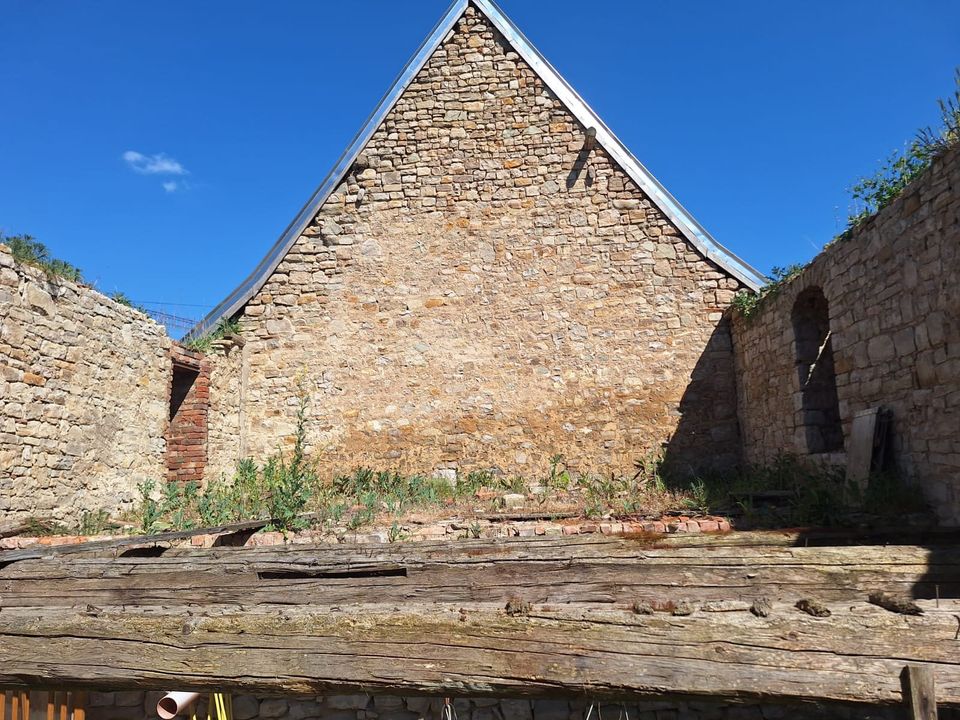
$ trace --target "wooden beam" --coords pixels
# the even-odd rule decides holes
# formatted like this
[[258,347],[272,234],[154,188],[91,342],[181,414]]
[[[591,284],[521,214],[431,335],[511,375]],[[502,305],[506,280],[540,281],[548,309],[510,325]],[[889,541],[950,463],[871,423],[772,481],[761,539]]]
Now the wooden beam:
[[677,697],[737,701],[829,701],[894,704],[902,700],[899,672],[905,658],[936,673],[943,703],[960,705],[960,667],[951,634],[957,622],[948,613],[932,613],[922,618],[900,617],[866,605],[834,604],[830,618],[816,619],[779,603],[765,619],[746,612],[636,615],[628,610],[535,605],[527,615],[513,616],[489,606],[474,605],[462,612],[460,604],[400,609],[390,605],[312,609],[237,610],[220,607],[202,612],[186,607],[137,611],[109,607],[95,616],[80,612],[37,613],[17,610],[0,612],[0,684],[49,684],[111,688],[179,688],[206,691],[228,688],[242,692],[305,695],[353,691],[404,694],[518,696]]
[[[960,607],[960,554],[953,547],[664,547],[647,539],[591,537],[577,539],[254,548],[171,549],[158,557],[104,558],[85,554],[24,559],[0,568],[0,685],[211,690],[310,695],[348,691],[428,695],[652,697],[774,702],[815,701],[895,704],[903,701],[899,675],[906,662],[935,674],[941,704],[960,705],[960,659],[955,638]],[[874,589],[905,596],[922,595],[936,583],[941,601],[917,599],[923,615],[901,616],[866,602]],[[803,598],[813,598],[830,610],[830,617],[812,617],[794,607]],[[763,618],[749,608],[763,597]]]
[[198,606],[210,603],[310,605],[363,603],[374,597],[381,602],[473,602],[479,599],[502,604],[514,596],[532,602],[617,603],[627,606],[637,601],[660,603],[687,601],[752,601],[760,597],[793,602],[806,597],[823,601],[864,600],[875,590],[907,597],[960,597],[960,554],[951,548],[891,547],[660,547],[658,542],[592,536],[570,540],[474,541],[372,545],[287,546],[256,548],[170,549],[159,557],[108,558],[80,556],[36,558],[0,568],[0,607],[44,607],[85,605],[178,605],[187,597]]
[[907,697],[912,720],[937,720],[937,706],[935,676],[928,666],[909,665],[904,668],[904,691]]

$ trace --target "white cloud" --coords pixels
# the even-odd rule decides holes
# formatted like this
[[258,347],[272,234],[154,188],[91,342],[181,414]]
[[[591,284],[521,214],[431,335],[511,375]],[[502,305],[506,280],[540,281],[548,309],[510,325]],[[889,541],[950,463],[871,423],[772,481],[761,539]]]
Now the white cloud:
[[175,181],[164,181],[162,184],[163,189],[168,193],[173,193],[177,191],[181,186]]
[[171,175],[180,176],[188,174],[187,170],[176,160],[162,153],[150,156],[131,150],[124,152],[122,158],[134,172],[146,175]]

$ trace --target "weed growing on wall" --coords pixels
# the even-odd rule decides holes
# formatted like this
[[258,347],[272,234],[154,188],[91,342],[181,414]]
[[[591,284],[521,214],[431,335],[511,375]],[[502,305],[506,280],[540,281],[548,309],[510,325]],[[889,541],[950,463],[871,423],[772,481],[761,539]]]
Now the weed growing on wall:
[[228,336],[240,333],[240,321],[236,318],[222,318],[212,330],[200,336],[192,338],[183,342],[184,347],[198,352],[205,353],[209,352],[215,342]]
[[737,293],[733,300],[733,306],[742,317],[748,320],[752,318],[765,301],[775,296],[782,290],[784,286],[802,273],[806,266],[798,264],[794,264],[785,268],[777,267],[772,268],[771,273],[772,279],[757,292],[743,290]]
[[[955,72],[955,89],[949,98],[939,100],[940,120],[939,126],[922,129],[904,150],[893,153],[874,175],[861,178],[849,190],[854,201],[854,210],[848,218],[847,227],[836,239],[841,240],[849,239],[858,226],[888,205],[914,180],[930,167],[936,157],[960,142],[960,67]],[[802,272],[804,265],[793,265],[786,268],[774,267],[771,272],[773,279],[757,292],[743,290],[734,297],[733,306],[743,318],[748,319],[754,316],[765,300],[776,295],[784,286]]]
[[855,211],[849,216],[847,228],[837,238],[848,239],[856,228],[867,219],[888,205],[915,179],[925,171],[941,153],[960,142],[960,67],[955,72],[955,88],[949,98],[939,100],[940,124],[920,130],[903,151],[896,151],[886,160],[875,174],[859,179],[850,189],[854,202]]
[[133,302],[125,293],[118,291],[108,296],[115,302],[143,313],[147,313],[146,308]]
[[[77,283],[83,283],[83,276],[80,268],[68,262],[53,256],[45,244],[26,234],[7,236],[0,233],[0,242],[8,246],[15,261],[21,264],[37,268],[43,271],[49,281],[61,279]],[[118,291],[108,296],[113,300],[120,304],[145,313],[145,308],[133,303],[126,294]]]
[[83,281],[82,273],[79,268],[63,260],[52,256],[47,246],[26,234],[7,236],[0,235],[0,241],[9,247],[14,258],[17,262],[37,268],[43,271],[50,280],[59,278],[78,283]]

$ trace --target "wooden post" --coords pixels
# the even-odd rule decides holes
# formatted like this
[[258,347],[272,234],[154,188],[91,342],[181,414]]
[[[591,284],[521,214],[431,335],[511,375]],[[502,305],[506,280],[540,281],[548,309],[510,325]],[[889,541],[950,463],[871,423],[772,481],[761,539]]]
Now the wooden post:
[[937,720],[937,711],[935,691],[935,676],[929,667],[917,665],[907,665],[901,675],[904,688],[905,701],[909,701],[911,720]]
[[6,708],[7,700],[9,695],[9,691],[3,691],[0,695],[0,720],[5,720]]
[[71,693],[73,700],[73,720],[85,720],[85,715],[87,694],[86,691],[78,691]]

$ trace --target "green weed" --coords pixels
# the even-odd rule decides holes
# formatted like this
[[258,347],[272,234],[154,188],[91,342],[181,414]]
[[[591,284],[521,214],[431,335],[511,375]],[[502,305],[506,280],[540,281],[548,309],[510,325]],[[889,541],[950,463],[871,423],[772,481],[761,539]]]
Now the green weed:
[[853,230],[870,217],[891,203],[914,180],[925,171],[940,154],[960,142],[960,67],[955,72],[955,86],[950,98],[938,100],[940,119],[939,126],[921,129],[903,151],[896,151],[885,161],[874,175],[861,178],[849,189],[858,209],[849,216],[847,228],[837,237],[841,240],[851,238]]
[[213,343],[228,336],[239,334],[241,328],[239,320],[235,318],[221,318],[217,325],[205,334],[188,339],[182,343],[184,347],[202,353],[206,353],[211,350]]
[[19,263],[35,267],[43,271],[49,280],[59,278],[78,283],[83,281],[82,273],[79,268],[63,260],[53,257],[46,245],[38,241],[32,236],[25,234],[10,236],[4,236],[0,233],[0,241],[9,247],[14,258]]

